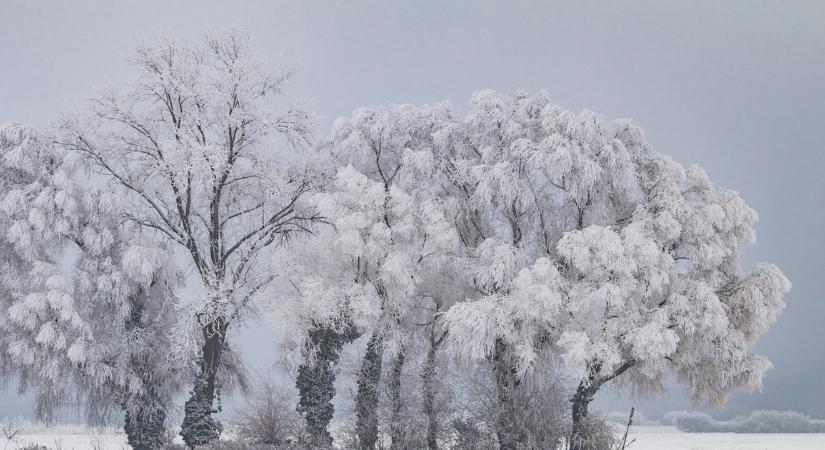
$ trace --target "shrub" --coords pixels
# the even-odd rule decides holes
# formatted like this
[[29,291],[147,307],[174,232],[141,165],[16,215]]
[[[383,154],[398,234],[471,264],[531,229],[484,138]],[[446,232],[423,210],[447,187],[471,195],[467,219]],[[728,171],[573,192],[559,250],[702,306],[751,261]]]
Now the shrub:
[[231,431],[235,435],[238,442],[249,448],[255,445],[263,445],[278,448],[296,448],[307,441],[302,418],[296,411],[294,399],[283,389],[278,387],[272,382],[261,380],[252,388],[245,407],[237,413],[236,418],[230,422]]
[[[521,437],[525,449],[553,449],[558,447],[569,434],[570,429],[568,393],[557,366],[552,361],[539,364],[533,372],[519,383],[512,393],[517,408],[515,416],[511,420]],[[493,448],[497,448],[496,427],[499,413],[496,387],[491,368],[486,364],[481,363],[472,368],[461,366],[454,368],[450,378],[459,393],[453,407],[449,441],[456,443],[451,448],[455,450],[490,448],[491,441]]]
[[[581,425],[582,429],[582,442],[579,442],[579,448],[586,450],[607,450],[620,449],[621,443],[614,427],[605,417],[597,415],[591,415],[583,420]],[[568,443],[568,449],[572,443]]]
[[451,424],[451,429],[453,433],[455,441],[450,450],[494,450],[498,448],[496,434],[482,423],[469,419],[455,419]]

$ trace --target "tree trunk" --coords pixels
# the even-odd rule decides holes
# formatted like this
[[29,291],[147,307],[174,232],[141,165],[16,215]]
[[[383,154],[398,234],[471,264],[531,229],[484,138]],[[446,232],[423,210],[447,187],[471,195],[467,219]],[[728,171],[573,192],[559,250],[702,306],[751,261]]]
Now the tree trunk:
[[436,354],[440,341],[436,340],[434,335],[435,331],[433,330],[430,335],[430,343],[424,368],[422,374],[423,396],[423,407],[425,416],[427,420],[427,444],[429,450],[438,450],[437,438],[438,432],[438,418],[435,403],[437,391],[435,383],[436,359]]
[[[125,413],[124,420],[124,432],[127,438],[128,445],[135,450],[154,450],[162,448],[166,442],[166,428],[165,424],[167,403],[160,391],[156,359],[158,352],[165,350],[156,347],[169,344],[164,341],[149,340],[146,347],[141,347],[142,351],[131,353],[129,363],[135,374],[139,376],[143,389],[140,394],[131,394],[124,392],[124,397],[121,405]],[[140,290],[130,298],[130,314],[124,325],[127,333],[135,333],[139,335],[150,331],[149,325],[153,319],[144,317],[146,302],[147,298],[144,291]]]
[[588,378],[580,382],[577,388],[575,395],[571,398],[572,408],[572,426],[570,440],[570,450],[583,450],[587,447],[588,433],[587,426],[588,410],[589,404],[602,385],[620,375],[635,365],[635,360],[632,359],[625,362],[609,375],[597,376],[601,367],[601,363],[597,361],[590,364],[590,374]]
[[166,414],[163,405],[151,398],[142,396],[133,400],[133,405],[125,406],[124,431],[126,435],[128,445],[135,450],[156,450],[162,448],[165,442],[165,423]]
[[397,354],[393,365],[390,383],[391,421],[390,429],[391,441],[391,450],[400,450],[404,448],[404,444],[402,420],[402,372],[405,361],[405,353],[403,347]]
[[358,375],[358,387],[356,399],[356,430],[359,440],[360,450],[374,450],[378,437],[377,416],[379,384],[382,367],[383,349],[383,337],[380,331],[375,331],[368,342],[366,352]]
[[221,424],[213,418],[212,414],[218,412],[213,406],[216,390],[216,377],[220,366],[222,353],[225,342],[225,335],[227,326],[223,320],[219,319],[203,328],[204,340],[200,362],[200,372],[196,378],[191,395],[184,406],[184,416],[180,433],[187,446],[191,448],[211,442],[219,438],[222,428]]
[[500,450],[515,450],[525,439],[516,421],[517,409],[514,400],[515,389],[518,384],[518,380],[507,351],[506,345],[501,339],[497,338],[492,362],[496,386],[496,393],[498,410],[496,411],[497,415],[496,431]]
[[594,391],[583,383],[580,383],[575,394],[571,399],[572,407],[572,427],[569,446],[570,450],[583,450],[587,448],[586,441],[588,438],[585,427],[588,414],[588,407],[593,398]]
[[299,366],[296,382],[296,386],[299,392],[299,399],[297,410],[304,418],[310,438],[312,448],[331,448],[333,440],[327,428],[334,414],[334,408],[332,401],[335,394],[335,389],[334,385],[336,376],[335,367],[340,358],[340,351],[345,344],[357,338],[355,330],[350,328],[341,333],[329,328],[313,328],[309,333],[308,340],[308,347],[303,351],[308,352],[313,351],[314,355],[305,355],[304,363]]

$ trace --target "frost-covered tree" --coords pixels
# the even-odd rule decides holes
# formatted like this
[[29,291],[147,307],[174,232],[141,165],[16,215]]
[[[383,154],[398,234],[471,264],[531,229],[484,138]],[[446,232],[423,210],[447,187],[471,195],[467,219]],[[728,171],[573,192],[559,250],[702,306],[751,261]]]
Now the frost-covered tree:
[[56,407],[76,398],[85,401],[90,420],[104,419],[105,413],[115,407],[125,410],[124,426],[129,443],[136,449],[160,449],[166,434],[166,416],[170,398],[180,385],[179,369],[169,349],[179,275],[171,268],[169,251],[144,237],[135,227],[121,227],[121,212],[113,192],[91,188],[86,183],[84,167],[53,144],[53,139],[14,122],[0,126],[0,167],[4,181],[0,195],[0,220],[6,233],[0,237],[4,264],[0,299],[2,354],[3,367],[20,377],[21,387],[37,390],[37,415],[47,419]]
[[444,161],[437,158],[436,141],[444,130],[451,127],[453,113],[444,105],[440,105],[443,111],[430,129],[431,137],[409,152],[407,169],[411,174],[410,178],[419,180],[411,189],[419,199],[429,199],[439,206],[439,220],[445,220],[441,233],[448,233],[449,245],[440,247],[437,252],[428,253],[426,264],[419,264],[416,275],[416,287],[411,303],[415,306],[409,317],[411,338],[419,340],[415,344],[421,348],[424,357],[420,362],[420,407],[425,421],[427,449],[438,449],[441,432],[444,428],[441,406],[445,381],[439,371],[445,369],[444,364],[439,362],[439,355],[447,335],[441,315],[453,305],[473,295],[472,285],[467,282],[465,261],[468,248],[462,244],[463,234],[461,221],[463,203],[461,199],[463,195],[444,174]]
[[[443,133],[439,149],[459,187],[467,192],[466,220],[478,242],[469,261],[477,296],[448,310],[445,319],[456,354],[493,360],[500,386],[499,401],[508,404],[512,385],[530,371],[542,348],[555,348],[578,383],[573,402],[572,448],[578,448],[588,404],[602,384],[614,379],[636,393],[660,391],[664,374],[674,372],[696,401],[721,402],[732,389],[755,389],[770,362],[751,352],[751,343],[773,323],[783,306],[782,297],[791,285],[776,267],[765,263],[748,272],[740,264],[740,249],[753,240],[757,215],[735,192],[715,187],[699,167],[686,168],[649,147],[640,129],[627,120],[608,122],[592,112],[570,113],[549,102],[544,95],[506,94],[485,91],[475,94],[466,119]],[[515,448],[521,439],[502,417],[498,439],[502,448]]]
[[228,350],[226,338],[229,327],[243,316],[254,299],[276,274],[260,269],[266,252],[292,235],[309,230],[319,217],[303,201],[312,184],[304,169],[296,169],[297,151],[309,140],[308,114],[299,108],[278,108],[275,103],[292,71],[271,68],[257,58],[246,36],[234,32],[224,35],[208,35],[197,41],[163,40],[155,44],[138,46],[133,62],[139,74],[127,86],[105,92],[89,103],[87,108],[63,123],[61,144],[93,165],[96,173],[110,183],[124,209],[124,220],[153,234],[185,255],[179,259],[198,276],[203,294],[182,313],[193,315],[201,332],[197,373],[187,405],[181,433],[188,446],[204,444],[218,437],[222,427],[212,416],[216,411],[215,398],[223,381],[216,379]]
[[380,318],[373,329],[359,375],[356,403],[357,427],[362,448],[373,448],[375,441],[377,423],[377,393],[385,344],[391,351],[392,367],[390,371],[389,392],[391,409],[390,434],[394,447],[402,445],[401,428],[401,375],[405,361],[406,327],[402,326],[408,311],[418,303],[427,289],[427,273],[440,266],[459,240],[447,212],[449,205],[428,183],[427,172],[432,170],[431,146],[433,133],[450,114],[446,105],[419,108],[407,105],[357,110],[350,118],[338,120],[329,145],[335,161],[346,167],[338,171],[336,186],[322,201],[321,210],[336,218],[335,226],[341,243],[339,247],[355,264],[355,270],[359,277],[374,288],[379,300]]
[[[44,187],[52,184],[52,174],[59,165],[59,159],[49,146],[43,144],[41,138],[33,129],[14,122],[0,124],[0,197],[2,209],[0,213],[0,228],[2,232],[0,239],[0,305],[4,319],[8,317],[8,309],[19,299],[27,285],[27,279],[35,263],[39,260],[52,258],[55,256],[46,254],[52,243],[60,240],[51,236],[51,242],[37,236],[33,237],[27,232],[29,209],[28,204],[37,199]],[[14,373],[17,365],[10,359],[6,351],[14,340],[10,327],[6,320],[0,320],[0,339],[2,343],[3,356],[0,360],[4,374]]]
[[324,349],[311,341],[313,336],[331,328],[336,334],[351,323],[370,336],[357,378],[356,426],[360,448],[373,449],[378,438],[378,411],[379,385],[386,349],[392,362],[389,386],[393,415],[390,432],[394,445],[400,445],[401,370],[404,364],[408,330],[404,325],[405,314],[421,297],[424,269],[440,262],[448,250],[456,246],[457,238],[440,198],[431,194],[421,169],[431,162],[419,151],[430,144],[433,127],[439,124],[447,110],[443,107],[421,108],[404,105],[385,108],[362,109],[336,123],[331,139],[322,147],[336,169],[326,190],[313,198],[318,210],[333,225],[326,238],[314,239],[309,252],[315,256],[305,262],[300,276],[293,276],[296,292],[301,299],[302,315],[310,331],[304,336],[316,353]]
[[[485,335],[485,328],[508,319],[493,309],[482,311],[491,304],[483,300],[506,294],[519,270],[546,253],[560,220],[550,209],[555,199],[549,191],[544,170],[552,170],[555,162],[545,159],[530,146],[531,139],[541,139],[540,115],[546,101],[540,97],[527,97],[523,95],[503,96],[487,91],[475,93],[467,117],[444,125],[435,136],[435,155],[439,162],[441,183],[459,203],[455,219],[463,247],[461,257],[465,276],[458,279],[472,291],[466,298],[473,301],[466,305],[460,303],[451,308],[444,317],[451,342],[458,343],[453,349],[460,349],[462,344],[478,344],[475,353],[461,353],[462,357],[484,357],[492,363],[498,398],[496,433],[501,448],[514,448],[528,438],[515,420],[518,415],[515,392],[523,374],[519,372],[517,352],[532,348],[527,336]],[[489,321],[483,326],[467,322],[455,323],[466,308]],[[474,328],[475,342],[464,342],[470,328]],[[584,174],[576,173],[574,179]]]
[[281,248],[271,262],[283,273],[268,290],[281,296],[283,300],[269,311],[276,329],[282,332],[286,361],[297,364],[296,385],[299,396],[297,409],[305,421],[311,444],[318,448],[330,448],[333,440],[328,428],[334,414],[335,380],[343,347],[359,337],[370,321],[376,318],[374,305],[364,286],[352,276],[348,260],[340,255],[331,244],[335,238],[332,228],[324,227],[314,236],[297,239],[289,249]]

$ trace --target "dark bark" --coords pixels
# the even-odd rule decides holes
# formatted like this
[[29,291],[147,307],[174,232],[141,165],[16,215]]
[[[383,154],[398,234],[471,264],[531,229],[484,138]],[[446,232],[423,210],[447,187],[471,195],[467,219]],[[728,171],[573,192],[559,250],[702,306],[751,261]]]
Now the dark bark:
[[305,358],[305,362],[299,366],[296,382],[296,386],[299,392],[299,399],[297,410],[304,418],[310,438],[312,448],[330,448],[332,444],[332,438],[328,430],[328,426],[334,414],[334,408],[332,401],[335,394],[335,389],[334,385],[336,376],[335,366],[339,360],[342,347],[359,336],[351,326],[342,332],[324,327],[316,327],[309,332],[306,352],[314,352],[311,358]]
[[611,374],[606,376],[596,376],[600,369],[600,363],[594,363],[591,367],[591,374],[587,379],[580,382],[574,395],[570,400],[572,404],[572,426],[570,440],[570,450],[586,450],[587,438],[586,422],[588,418],[588,408],[591,401],[602,385],[625,372],[635,364],[635,361],[631,360],[625,362]]
[[437,393],[436,382],[435,378],[436,372],[436,353],[443,337],[435,340],[434,329],[430,335],[430,341],[427,356],[422,374],[423,396],[423,406],[424,414],[427,420],[427,444],[429,450],[438,450],[438,445],[437,441],[438,433],[438,420],[435,402]]
[[517,409],[514,398],[515,390],[519,382],[506,345],[501,339],[497,339],[492,360],[494,376],[496,384],[496,393],[498,410],[496,412],[497,416],[496,431],[500,450],[516,450],[526,439],[525,434],[516,420]]
[[126,435],[128,445],[135,450],[156,450],[162,448],[165,442],[165,422],[166,414],[165,409],[162,404],[152,399],[144,396],[135,399],[135,405],[131,407],[125,407],[124,431]]
[[[125,413],[124,422],[124,430],[129,446],[136,450],[154,450],[162,448],[166,440],[166,403],[159,389],[162,380],[157,379],[157,355],[165,351],[161,346],[169,345],[167,341],[154,339],[158,337],[149,328],[152,319],[145,318],[146,294],[140,289],[130,300],[130,316],[125,322],[126,333],[135,335],[135,339],[142,339],[145,345],[134,347],[143,351],[130,354],[130,365],[135,374],[140,378],[143,389],[141,393],[136,395],[125,393],[121,405]],[[147,333],[150,337],[146,340]]]
[[390,426],[391,446],[391,450],[399,450],[404,448],[404,442],[402,420],[402,373],[405,360],[405,353],[403,347],[397,354],[394,361],[392,369],[389,390],[391,406],[391,421]]
[[200,362],[200,371],[195,381],[191,395],[184,405],[184,419],[181,426],[181,436],[188,447],[193,448],[199,445],[204,445],[218,439],[222,430],[222,425],[211,416],[219,411],[213,407],[216,391],[216,377],[220,366],[222,353],[224,348],[227,324],[220,319],[202,328],[204,340]]
[[570,440],[570,450],[582,450],[586,448],[586,441],[588,437],[585,428],[585,421],[587,420],[589,403],[593,400],[593,396],[598,388],[586,385],[583,382],[578,385],[575,395],[571,398],[572,408],[572,428]]
[[359,373],[356,400],[356,429],[361,450],[373,450],[377,442],[378,432],[377,410],[378,406],[379,382],[382,369],[383,349],[383,337],[380,331],[375,331],[368,342],[366,352]]

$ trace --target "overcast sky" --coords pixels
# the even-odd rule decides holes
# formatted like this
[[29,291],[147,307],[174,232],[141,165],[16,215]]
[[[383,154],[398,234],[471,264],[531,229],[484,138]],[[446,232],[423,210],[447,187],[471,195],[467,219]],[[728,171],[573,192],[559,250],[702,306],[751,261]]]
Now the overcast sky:
[[[776,366],[767,376],[762,394],[736,395],[722,413],[730,414],[755,408],[798,409],[825,418],[825,302],[823,298],[825,239],[825,176],[825,1],[589,2],[374,1],[284,2],[83,1],[61,2],[0,0],[0,121],[15,120],[42,127],[68,104],[87,97],[95,86],[127,77],[131,69],[125,61],[136,39],[151,39],[165,32],[184,37],[196,35],[208,27],[219,31],[233,26],[250,32],[258,48],[268,57],[303,61],[303,70],[293,82],[291,94],[306,100],[319,115],[319,134],[325,136],[334,119],[362,105],[449,100],[463,108],[474,89],[546,89],[554,101],[569,110],[591,109],[610,117],[631,117],[641,124],[654,147],[684,163],[702,165],[717,184],[737,190],[760,214],[757,244],[746,253],[747,266],[759,261],[774,261],[795,284],[779,322],[757,344]],[[274,348],[266,331],[259,329],[244,337],[245,353],[260,364],[272,358]],[[690,406],[676,386],[665,398],[635,404],[650,416]],[[28,415],[32,406],[10,389],[0,393],[0,415]],[[631,402],[608,394],[597,405],[607,410],[625,408]]]

